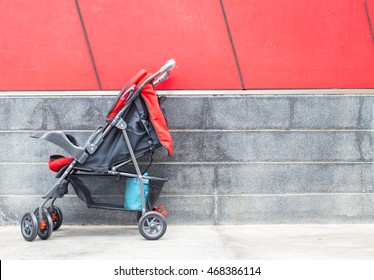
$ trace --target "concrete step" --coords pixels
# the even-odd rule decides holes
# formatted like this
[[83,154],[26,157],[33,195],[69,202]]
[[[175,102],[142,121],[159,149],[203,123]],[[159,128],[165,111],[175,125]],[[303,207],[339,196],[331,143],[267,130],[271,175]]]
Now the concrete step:
[[[290,95],[252,95],[214,96],[207,96],[169,96],[164,105],[170,129],[237,129],[241,130],[252,129],[372,129],[373,114],[372,107],[374,96],[370,95]],[[116,97],[112,95],[91,95],[85,96],[58,96],[54,95],[38,96],[0,96],[0,108],[7,108],[0,115],[0,130],[54,130],[58,129],[71,130],[93,130],[99,125],[104,123],[107,115]]]

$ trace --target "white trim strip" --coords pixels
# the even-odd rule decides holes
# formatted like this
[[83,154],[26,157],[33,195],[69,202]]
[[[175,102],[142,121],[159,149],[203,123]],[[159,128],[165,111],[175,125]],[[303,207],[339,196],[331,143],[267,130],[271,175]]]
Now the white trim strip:
[[[348,95],[374,95],[374,89],[270,89],[256,89],[254,90],[160,90],[156,91],[161,95],[172,96],[232,96],[271,95]],[[83,96],[90,96],[95,97],[99,96],[103,97],[108,96],[116,96],[120,90],[106,90],[104,91],[0,91],[0,98],[7,97],[39,97],[44,96],[48,97]]]

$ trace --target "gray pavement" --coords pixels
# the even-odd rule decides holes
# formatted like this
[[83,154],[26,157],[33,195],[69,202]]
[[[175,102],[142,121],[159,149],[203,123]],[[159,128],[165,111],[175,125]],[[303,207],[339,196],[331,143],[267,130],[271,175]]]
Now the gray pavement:
[[374,224],[341,224],[337,225],[256,225],[234,226],[169,226],[164,237],[156,241],[147,241],[139,233],[136,226],[62,226],[59,230],[54,232],[50,240],[44,241],[38,238],[32,242],[26,242],[21,235],[19,226],[0,226],[0,259],[4,260],[21,259],[33,260],[37,259],[68,260],[92,260],[96,259],[109,260],[129,259],[190,260],[250,259],[255,260],[323,260],[330,259],[337,260],[348,259],[352,260],[374,259]]

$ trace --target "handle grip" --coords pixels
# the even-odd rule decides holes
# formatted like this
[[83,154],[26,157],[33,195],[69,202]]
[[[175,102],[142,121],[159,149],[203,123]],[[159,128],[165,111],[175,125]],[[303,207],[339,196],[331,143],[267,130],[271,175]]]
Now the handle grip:
[[160,69],[161,72],[167,72],[174,68],[176,64],[176,61],[173,59],[171,59],[167,61],[165,65],[163,65]]

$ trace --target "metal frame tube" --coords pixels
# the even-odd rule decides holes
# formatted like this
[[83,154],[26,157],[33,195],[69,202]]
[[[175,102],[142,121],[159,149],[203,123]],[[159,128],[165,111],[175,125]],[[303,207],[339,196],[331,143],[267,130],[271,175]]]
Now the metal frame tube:
[[47,195],[52,192],[54,189],[59,187],[61,183],[62,183],[73,168],[77,162],[77,159],[74,159],[66,170],[54,186],[54,187],[49,190],[43,197],[45,199],[43,202],[39,207],[39,217],[42,217],[42,210],[49,200],[53,199],[51,206],[52,205],[53,208],[53,203],[56,201],[57,197],[51,197]]
[[144,191],[144,184],[143,177],[142,175],[136,159],[136,157],[133,151],[128,135],[126,131],[126,127],[122,129],[123,134],[128,148],[137,174],[139,179],[141,196],[142,204],[142,214],[143,216],[146,212],[146,207]]

